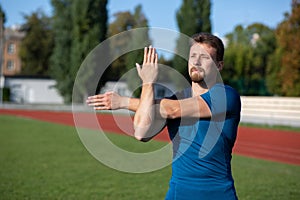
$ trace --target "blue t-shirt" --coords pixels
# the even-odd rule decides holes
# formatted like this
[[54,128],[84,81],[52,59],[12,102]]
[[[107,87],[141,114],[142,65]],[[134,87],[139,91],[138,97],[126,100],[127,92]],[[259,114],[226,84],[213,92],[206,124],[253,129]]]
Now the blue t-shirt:
[[[170,187],[165,199],[192,200],[194,199],[225,200],[237,199],[231,172],[231,157],[232,149],[235,143],[240,116],[241,104],[239,95],[234,89],[229,86],[221,84],[216,84],[207,92],[201,95],[211,110],[212,118],[191,118],[169,119],[167,123],[170,138],[173,143],[173,152],[172,175],[170,182]],[[191,97],[191,88],[187,88],[181,92],[170,98],[172,99],[182,99]]]

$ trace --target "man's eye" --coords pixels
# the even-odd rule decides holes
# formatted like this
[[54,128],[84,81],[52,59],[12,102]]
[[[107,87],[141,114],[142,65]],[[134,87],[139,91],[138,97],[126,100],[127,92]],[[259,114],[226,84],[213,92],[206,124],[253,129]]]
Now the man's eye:
[[202,55],[201,58],[205,59],[209,59],[210,57],[207,55]]

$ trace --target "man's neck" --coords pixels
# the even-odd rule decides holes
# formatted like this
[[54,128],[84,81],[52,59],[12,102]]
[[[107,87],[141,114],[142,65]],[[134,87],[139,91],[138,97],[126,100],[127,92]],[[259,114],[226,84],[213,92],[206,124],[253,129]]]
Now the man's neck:
[[198,96],[203,94],[207,92],[209,88],[207,86],[204,82],[200,83],[192,82],[192,96]]

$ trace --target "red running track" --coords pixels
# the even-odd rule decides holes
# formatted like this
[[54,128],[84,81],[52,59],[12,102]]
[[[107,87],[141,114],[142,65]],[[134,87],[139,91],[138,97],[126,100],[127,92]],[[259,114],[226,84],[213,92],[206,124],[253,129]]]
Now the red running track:
[[[280,162],[297,165],[300,165],[300,133],[295,132],[260,128],[246,127],[239,127],[237,140],[233,152],[237,154],[251,157]],[[133,131],[132,122],[132,118],[128,116],[124,115],[99,114],[91,113],[76,113],[74,118],[71,112],[42,111],[22,110],[0,109],[0,115],[10,115],[30,118],[44,121],[57,123],[67,125],[80,127],[99,130],[100,126],[102,130],[118,133],[132,135]],[[156,140],[169,141],[167,131],[163,129],[163,133],[155,137]]]

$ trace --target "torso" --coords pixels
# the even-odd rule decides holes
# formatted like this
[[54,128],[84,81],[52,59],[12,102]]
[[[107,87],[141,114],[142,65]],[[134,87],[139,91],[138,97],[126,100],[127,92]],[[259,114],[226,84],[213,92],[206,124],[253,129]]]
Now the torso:
[[[236,199],[233,179],[231,173],[231,155],[237,132],[237,128],[240,118],[240,99],[238,94],[231,88],[227,86],[216,85],[208,92],[201,95],[211,109],[212,112],[219,116],[211,119],[183,119],[168,120],[168,128],[170,137],[173,143],[173,150],[172,177],[170,182],[170,186],[175,184],[179,194],[182,189],[186,191],[188,190],[185,186],[189,186],[189,193],[193,193],[208,198],[212,200],[211,195],[221,195],[219,199]],[[193,95],[190,87],[178,96],[179,99],[188,98]],[[225,109],[223,120],[218,113],[221,109]],[[223,99],[218,95],[224,91]],[[219,107],[222,103],[225,108]]]

